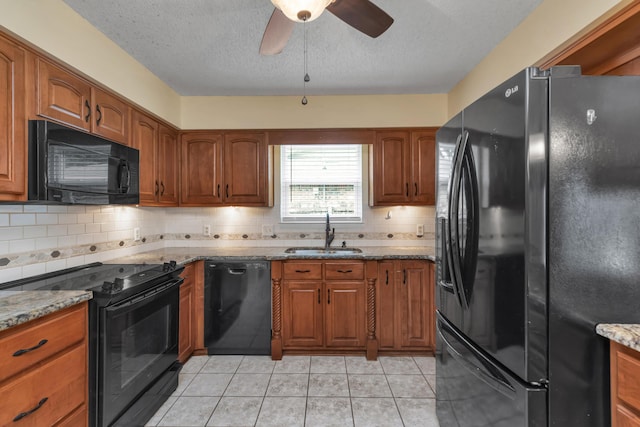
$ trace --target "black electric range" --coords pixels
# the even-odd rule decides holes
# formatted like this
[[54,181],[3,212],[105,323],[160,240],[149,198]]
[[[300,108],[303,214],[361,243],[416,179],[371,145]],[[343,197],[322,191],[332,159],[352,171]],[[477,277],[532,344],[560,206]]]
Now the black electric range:
[[94,298],[89,301],[89,426],[96,427],[144,425],[148,420],[177,387],[178,374],[181,366],[178,362],[179,288],[183,281],[180,275],[184,268],[173,261],[163,264],[110,264],[94,263],[0,284],[0,290],[91,290]]

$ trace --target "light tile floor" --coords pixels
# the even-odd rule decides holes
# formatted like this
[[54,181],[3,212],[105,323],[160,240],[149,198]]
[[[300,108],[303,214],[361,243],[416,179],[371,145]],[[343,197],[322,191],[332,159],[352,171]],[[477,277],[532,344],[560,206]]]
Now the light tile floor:
[[402,426],[439,427],[435,410],[435,359],[431,357],[379,357],[379,361],[368,361],[363,357],[323,356],[284,356],[281,361],[273,361],[267,356],[197,356],[190,359],[181,370],[178,388],[150,420],[147,426],[199,427],[216,426],[341,427],[345,426],[366,427],[387,427]]

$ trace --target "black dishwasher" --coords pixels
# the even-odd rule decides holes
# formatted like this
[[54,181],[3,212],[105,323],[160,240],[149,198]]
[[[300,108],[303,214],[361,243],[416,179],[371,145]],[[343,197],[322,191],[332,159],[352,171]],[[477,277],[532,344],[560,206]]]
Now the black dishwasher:
[[270,355],[271,327],[271,304],[270,263],[266,261],[238,260],[231,261],[210,259],[205,262],[205,281],[204,322],[205,345],[209,354]]

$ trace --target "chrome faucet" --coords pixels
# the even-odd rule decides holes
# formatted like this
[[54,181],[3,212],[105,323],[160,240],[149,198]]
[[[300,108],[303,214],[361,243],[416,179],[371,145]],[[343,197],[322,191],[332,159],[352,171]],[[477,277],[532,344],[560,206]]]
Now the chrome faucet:
[[326,218],[326,228],[325,233],[326,231],[325,244],[325,249],[328,249],[334,239],[335,235],[335,227],[332,231],[330,224],[329,213],[327,213]]

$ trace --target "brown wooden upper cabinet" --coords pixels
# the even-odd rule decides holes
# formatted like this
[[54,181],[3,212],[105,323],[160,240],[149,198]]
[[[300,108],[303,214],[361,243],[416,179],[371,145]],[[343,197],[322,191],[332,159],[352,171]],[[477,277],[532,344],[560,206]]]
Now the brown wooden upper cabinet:
[[0,84],[3,88],[0,92],[0,201],[14,201],[26,199],[26,128],[25,122],[26,118],[25,101],[25,51],[18,45],[7,39],[0,37]]
[[36,58],[37,79],[37,92],[36,113],[40,116],[58,121],[70,126],[78,128],[126,145],[129,145],[129,114],[130,108],[128,104],[107,92],[93,86],[83,79],[41,58]]
[[159,123],[150,117],[136,110],[132,110],[131,131],[131,142],[133,147],[140,151],[140,204],[147,206],[178,206],[178,174],[179,156],[177,136],[177,132]]
[[370,197],[370,205],[374,206],[391,205],[435,205],[435,128],[427,130],[393,130],[377,131],[372,153],[370,170],[372,187]]
[[269,187],[270,183],[268,166],[269,158],[266,134],[261,132],[236,132],[222,133],[195,131],[181,134],[181,183],[180,204],[184,206],[203,206],[222,205],[245,206],[269,206],[271,202]]

